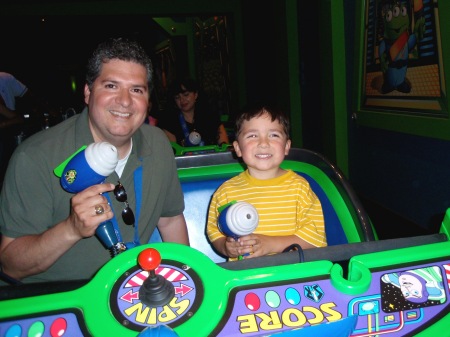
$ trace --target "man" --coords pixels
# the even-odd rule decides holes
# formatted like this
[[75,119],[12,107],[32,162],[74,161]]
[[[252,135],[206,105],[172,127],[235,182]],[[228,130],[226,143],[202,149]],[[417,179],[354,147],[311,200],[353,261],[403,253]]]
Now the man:
[[[97,228],[104,221],[113,220],[122,241],[129,247],[147,242],[157,226],[163,240],[188,245],[189,241],[184,216],[184,200],[171,147],[164,133],[159,129],[144,123],[149,108],[153,77],[151,60],[136,42],[118,38],[109,40],[99,45],[88,62],[84,92],[86,107],[83,112],[51,128],[38,133],[29,138],[17,148],[10,161],[0,199],[0,227],[2,236],[0,247],[0,262],[5,275],[26,282],[35,282],[91,278],[99,268],[111,258],[110,253],[94,235]],[[93,142],[108,142],[117,148],[119,162],[115,170],[103,184],[94,185],[74,195],[63,190],[52,170],[78,149]],[[115,197],[112,192],[116,187],[126,188],[127,194]],[[129,223],[126,216],[120,215],[134,209],[135,223]]]

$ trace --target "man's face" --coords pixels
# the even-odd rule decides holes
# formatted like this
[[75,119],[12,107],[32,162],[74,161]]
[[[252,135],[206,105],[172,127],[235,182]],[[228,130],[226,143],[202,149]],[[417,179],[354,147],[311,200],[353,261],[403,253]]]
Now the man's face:
[[112,60],[103,64],[100,75],[93,84],[91,91],[85,84],[84,94],[86,103],[89,107],[89,111],[90,127],[96,142],[102,141],[106,141],[116,146],[122,145],[128,141],[134,133],[142,124],[146,118],[149,105],[149,89],[147,83],[147,73],[145,67],[137,63],[120,60]]

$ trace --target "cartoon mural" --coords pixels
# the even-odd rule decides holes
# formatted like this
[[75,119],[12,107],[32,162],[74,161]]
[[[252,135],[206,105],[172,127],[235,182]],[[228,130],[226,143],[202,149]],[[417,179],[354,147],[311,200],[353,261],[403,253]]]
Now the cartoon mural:
[[[409,55],[418,42],[423,39],[425,31],[425,19],[422,15],[414,23],[413,33],[410,33],[411,27],[411,21],[409,11],[408,1],[386,0],[382,0],[382,15],[384,20],[383,37],[379,46],[379,57],[384,80],[381,89],[381,93],[385,94],[395,90],[408,94],[411,90],[411,84],[406,77]],[[414,1],[414,5],[420,8],[414,8],[414,12],[420,12],[424,9],[421,1]]]
[[446,112],[445,79],[442,75],[444,66],[440,34],[438,0],[366,0],[365,7],[365,19],[363,49],[364,72],[361,95],[363,107],[378,110],[399,111],[411,113],[427,112],[440,114]]

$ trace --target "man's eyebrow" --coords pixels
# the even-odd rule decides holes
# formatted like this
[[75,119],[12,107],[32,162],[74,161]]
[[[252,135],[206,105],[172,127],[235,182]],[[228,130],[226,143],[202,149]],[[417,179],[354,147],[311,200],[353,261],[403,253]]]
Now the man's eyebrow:
[[133,87],[138,88],[142,88],[146,90],[148,90],[148,85],[133,85]]
[[118,81],[113,79],[109,79],[107,78],[102,80],[101,79],[101,83],[108,83],[106,82],[118,83]]

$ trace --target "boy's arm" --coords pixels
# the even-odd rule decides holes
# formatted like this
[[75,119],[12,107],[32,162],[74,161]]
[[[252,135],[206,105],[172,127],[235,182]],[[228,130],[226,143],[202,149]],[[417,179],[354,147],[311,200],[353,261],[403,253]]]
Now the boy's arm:
[[[219,212],[218,209],[221,205],[218,200],[220,187],[213,195],[209,206],[206,232],[209,240],[212,244],[217,252],[226,257],[233,259],[237,259],[239,256],[238,248],[240,248],[240,244],[232,238],[226,236],[220,232],[218,225]],[[222,204],[226,204],[225,200]]]
[[327,246],[324,218],[322,207],[320,201],[308,184],[308,188],[303,191],[300,200],[301,205],[298,208],[298,212],[297,216],[298,226],[295,235],[299,237],[302,240],[308,243],[314,247],[323,247]]
[[209,240],[213,245],[221,254],[225,255],[222,249],[223,245],[222,240],[216,241],[221,238],[225,239],[225,236],[219,231],[218,224],[218,218],[219,214],[218,209],[219,205],[217,203],[217,192],[215,192],[212,197],[208,210],[208,214],[206,232]]

